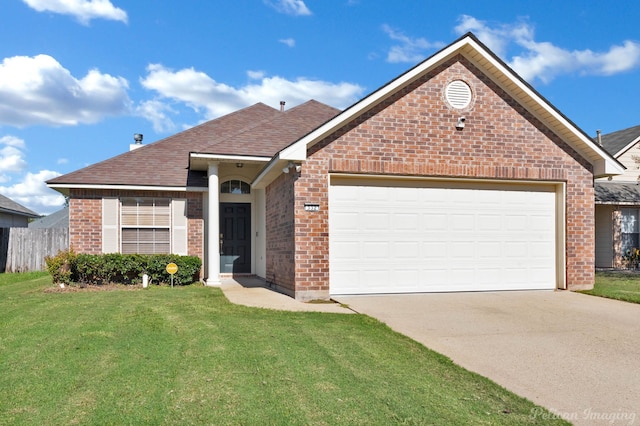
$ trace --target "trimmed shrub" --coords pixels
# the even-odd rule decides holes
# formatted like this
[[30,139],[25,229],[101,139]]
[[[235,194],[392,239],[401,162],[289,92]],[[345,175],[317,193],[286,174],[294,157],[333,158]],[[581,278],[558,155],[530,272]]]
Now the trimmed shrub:
[[51,276],[54,284],[65,283],[69,283],[73,281],[73,271],[77,256],[71,247],[70,249],[65,251],[61,250],[54,256],[46,256],[45,261],[47,270]]
[[201,258],[194,256],[162,255],[151,255],[147,257],[147,263],[146,272],[152,282],[165,283],[170,283],[171,280],[170,275],[166,271],[166,266],[170,263],[174,263],[178,266],[178,270],[174,277],[174,285],[182,285],[189,284],[198,280],[201,267]]
[[[151,282],[157,284],[170,283],[171,277],[166,271],[166,266],[170,263],[175,263],[178,267],[178,271],[174,276],[174,285],[186,285],[198,281],[202,262],[200,258],[195,256],[163,255],[148,255],[112,253],[99,255],[85,254],[76,255],[72,252],[61,252],[55,257],[47,261],[47,265],[51,264],[49,271],[55,282],[74,282],[90,284],[120,283],[125,284],[139,284],[142,280],[142,276],[146,273],[149,277]],[[61,265],[69,265],[66,269]]]

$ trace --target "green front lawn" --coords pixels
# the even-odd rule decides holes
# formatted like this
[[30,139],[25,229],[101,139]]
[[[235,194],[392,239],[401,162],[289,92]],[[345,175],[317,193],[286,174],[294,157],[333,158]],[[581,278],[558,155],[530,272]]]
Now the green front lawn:
[[449,360],[364,315],[281,312],[231,305],[220,290],[196,285],[175,288],[154,286],[146,290],[124,291],[43,292],[52,287],[50,277],[37,273],[28,275],[0,274],[0,424],[50,425],[67,424],[367,424],[538,424],[563,423],[543,410],[482,377],[458,367]]
[[640,303],[640,274],[633,272],[597,272],[593,290],[583,291],[582,293],[635,303]]

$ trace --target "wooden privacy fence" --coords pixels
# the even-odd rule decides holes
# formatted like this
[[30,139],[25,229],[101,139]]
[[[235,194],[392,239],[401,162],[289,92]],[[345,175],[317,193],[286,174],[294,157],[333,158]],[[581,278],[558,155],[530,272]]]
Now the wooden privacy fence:
[[68,228],[0,228],[0,272],[21,272],[46,270],[45,257],[57,254],[61,250],[66,250],[69,246],[69,232]]

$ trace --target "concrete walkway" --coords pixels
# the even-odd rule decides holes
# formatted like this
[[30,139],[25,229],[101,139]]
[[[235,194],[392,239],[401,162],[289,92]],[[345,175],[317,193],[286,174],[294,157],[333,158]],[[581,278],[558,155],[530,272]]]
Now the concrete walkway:
[[549,409],[554,413],[577,425],[640,425],[640,305],[611,300],[564,291],[552,292],[528,292],[462,293],[337,297],[338,301],[361,313],[377,318],[396,330],[451,358],[455,363],[489,378],[513,392]]
[[277,292],[269,288],[262,279],[255,277],[235,277],[222,279],[221,289],[229,301],[233,303],[247,306],[279,310],[294,311],[320,312],[353,314],[353,311],[334,302],[324,303],[304,303],[296,300],[288,296]]

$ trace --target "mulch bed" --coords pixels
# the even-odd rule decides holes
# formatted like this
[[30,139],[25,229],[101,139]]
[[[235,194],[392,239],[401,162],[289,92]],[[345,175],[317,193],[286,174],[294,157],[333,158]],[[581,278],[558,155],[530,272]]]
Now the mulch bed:
[[110,283],[112,284],[102,284],[98,285],[94,284],[81,284],[65,285],[62,288],[58,285],[44,289],[44,293],[64,293],[87,292],[112,291],[121,290],[140,290],[143,288],[141,284],[137,285],[127,285]]

